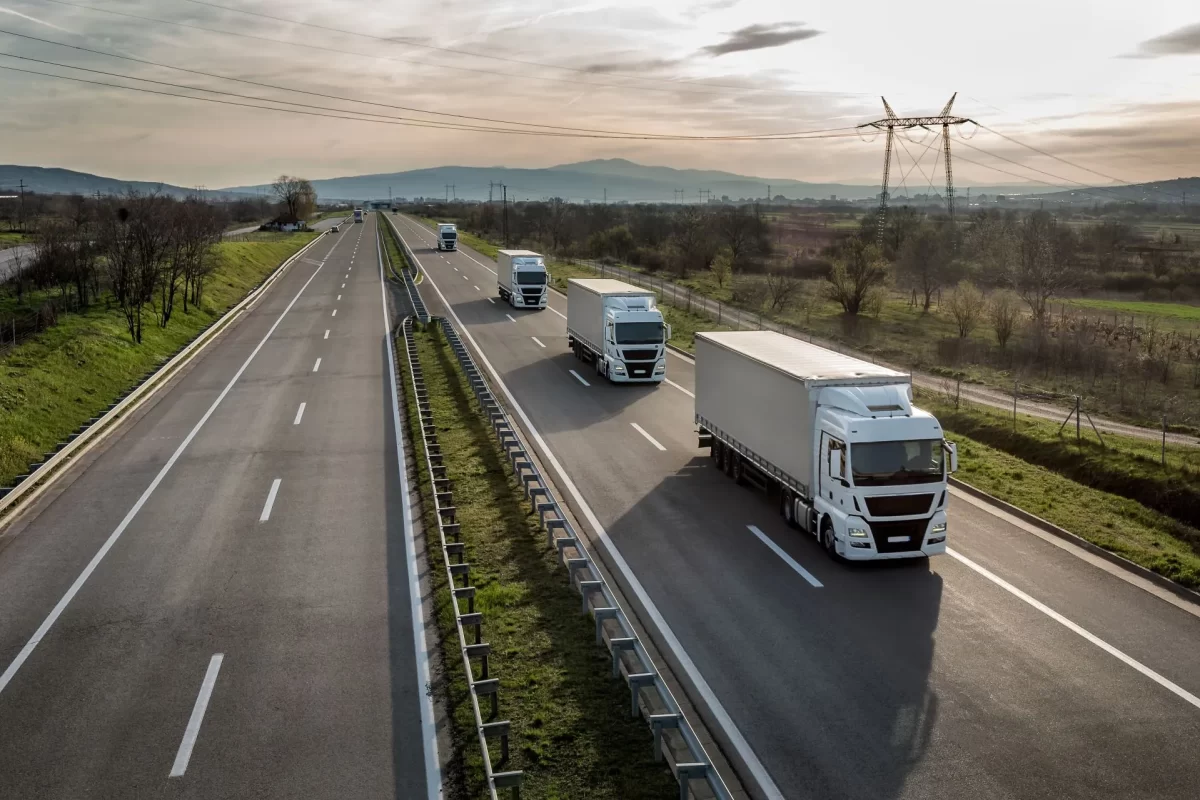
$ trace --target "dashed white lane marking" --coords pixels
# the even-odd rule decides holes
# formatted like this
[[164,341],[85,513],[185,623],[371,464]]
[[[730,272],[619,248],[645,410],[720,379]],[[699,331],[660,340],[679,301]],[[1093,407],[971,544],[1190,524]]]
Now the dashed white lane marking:
[[302,402],[299,406],[293,422],[294,425],[299,425],[301,421],[306,407],[306,403]]
[[223,654],[217,653],[212,656],[176,756],[169,777],[182,777],[185,773],[216,681],[223,659]]
[[314,373],[318,371],[321,364],[322,358],[317,358],[314,364],[312,371]]
[[541,347],[546,349],[546,345],[540,341],[537,337],[531,337],[533,341]]
[[331,330],[327,329],[324,334],[323,339],[328,339],[329,337],[330,331]]
[[686,394],[690,397],[695,398],[695,394],[689,390],[669,379],[664,379],[664,382],[672,386],[682,392]]
[[582,385],[586,386],[590,386],[590,383],[582,377],[579,373],[572,369],[573,370],[569,370],[570,374],[574,376]]
[[818,579],[805,569],[756,526],[748,525],[748,529],[765,544],[791,568],[815,588],[822,588],[823,584]]
[[280,478],[274,479],[264,506],[260,516],[260,522],[265,522],[269,520],[277,495],[281,482]]
[[666,451],[666,448],[662,445],[638,424],[636,423],[630,423],[632,427],[650,442],[656,448],[661,451]]
[[516,323],[516,321],[511,315],[506,313],[506,315],[505,315],[508,319],[514,323]]
[[336,317],[337,309],[334,309],[332,312],[331,316],[334,317]]

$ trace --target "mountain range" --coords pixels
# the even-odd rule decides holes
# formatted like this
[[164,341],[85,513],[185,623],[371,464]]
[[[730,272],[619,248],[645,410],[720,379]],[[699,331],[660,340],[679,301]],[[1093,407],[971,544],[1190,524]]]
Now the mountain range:
[[[452,166],[316,180],[312,182],[320,198],[356,200],[383,199],[389,197],[474,200],[499,199],[505,185],[510,199],[535,199],[559,197],[575,202],[647,202],[698,201],[702,189],[713,201],[725,197],[735,200],[767,198],[767,194],[793,199],[868,199],[878,195],[879,186],[842,183],[814,183],[781,178],[754,177],[719,171],[686,169],[642,165],[623,159],[602,159],[536,169]],[[1035,186],[973,187],[974,193],[1038,193]],[[239,186],[223,190],[231,192],[260,192],[264,186]]]
[[[312,180],[320,199],[357,201],[408,198],[477,200],[500,199],[506,185],[509,199],[538,199],[557,196],[575,202],[648,202],[697,201],[702,190],[712,199],[752,200],[780,196],[789,199],[831,199],[864,200],[878,196],[879,186],[847,183],[821,183],[740,175],[728,172],[641,165],[624,159],[601,159],[535,169],[500,167],[473,167],[453,166]],[[191,195],[196,190],[164,183],[122,180],[59,168],[0,165],[0,192],[15,192],[23,180],[26,191],[56,194],[117,194],[127,190],[158,191],[177,196]],[[1061,201],[1144,200],[1180,198],[1186,193],[1200,200],[1200,177],[1141,184],[1064,191],[1059,188],[1021,184],[969,186],[973,197],[984,194],[1031,195]],[[205,196],[230,198],[271,193],[269,183],[207,190]],[[904,193],[893,186],[892,197],[899,199]]]

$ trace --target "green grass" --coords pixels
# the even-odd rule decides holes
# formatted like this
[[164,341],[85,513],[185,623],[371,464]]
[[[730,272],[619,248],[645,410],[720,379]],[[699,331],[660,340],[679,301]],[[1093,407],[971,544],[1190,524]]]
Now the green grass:
[[1083,485],[970,438],[953,427],[954,421],[941,420],[951,438],[959,443],[960,463],[958,478],[998,498],[1047,520],[1097,545],[1194,590],[1200,590],[1200,532],[1128,499]]
[[147,308],[143,344],[132,344],[121,310],[101,299],[84,312],[60,316],[59,324],[20,344],[0,358],[0,486],[11,485],[11,478],[24,472],[91,417],[99,415],[114,400],[153,367],[168,359],[229,307],[239,301],[285,259],[314,237],[308,234],[275,234],[271,241],[225,242],[215,245],[220,264],[206,283],[203,305],[184,314],[180,300],[166,330],[159,327],[151,309]]
[[1155,316],[1179,319],[1200,324],[1200,306],[1171,303],[1113,300],[1079,298],[1068,301],[1072,305],[1098,310],[1110,311],[1126,315]]
[[[593,622],[580,612],[580,599],[570,586],[505,461],[444,338],[436,329],[416,334],[434,422],[446,464],[477,595],[476,609],[484,614],[484,640],[491,644],[490,674],[500,680],[500,718],[512,721],[511,760],[494,768],[525,770],[525,783],[520,795],[526,800],[546,799],[636,800],[679,796],[668,769],[652,760],[650,734],[641,722],[628,717],[629,694],[623,682],[609,678],[609,658],[595,643]],[[482,797],[482,765],[440,550],[420,435],[413,435],[425,511],[424,524],[430,538],[430,575],[440,633],[445,685],[435,689],[445,697],[451,718],[450,799]],[[403,377],[410,432],[419,429],[410,381]],[[491,706],[484,704],[485,722]]]
[[0,250],[32,242],[34,239],[32,234],[17,232],[0,232]]
[[398,271],[409,268],[412,266],[408,261],[397,241],[396,235],[389,224],[382,218],[378,220],[378,225],[383,231],[383,238],[385,249],[390,257],[394,269]]

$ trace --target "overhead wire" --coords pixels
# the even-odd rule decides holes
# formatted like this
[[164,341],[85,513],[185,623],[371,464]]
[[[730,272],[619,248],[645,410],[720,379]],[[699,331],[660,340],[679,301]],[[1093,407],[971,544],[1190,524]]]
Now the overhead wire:
[[[147,89],[140,87],[81,79],[76,77],[16,68],[0,65],[0,69],[115,88],[219,104],[330,118],[459,131],[562,138],[652,141],[690,141],[686,137],[662,136],[617,136],[613,135],[512,129],[408,118],[259,97],[138,77],[1,52],[0,56],[69,69],[196,92],[201,92],[254,101],[256,103],[243,103]],[[854,136],[853,132],[831,133],[773,138],[765,141],[781,141]],[[764,141],[761,137],[728,136],[715,139],[722,141]],[[265,106],[260,103],[272,103],[277,105]],[[282,108],[278,106],[294,106],[297,108]]]
[[[358,99],[267,83],[178,66],[56,41],[2,29],[0,33],[55,46],[180,72],[275,90],[301,94],[344,102],[361,104],[403,111],[489,123],[583,133],[610,134],[623,137],[640,137],[653,138],[668,137],[672,140],[703,140],[721,137],[691,135],[675,137],[665,134],[586,128],[515,121],[447,112],[434,111],[420,108]],[[850,130],[849,127],[803,131],[796,131],[767,134],[750,134],[750,136],[766,138]],[[251,98],[278,102],[268,98]]]

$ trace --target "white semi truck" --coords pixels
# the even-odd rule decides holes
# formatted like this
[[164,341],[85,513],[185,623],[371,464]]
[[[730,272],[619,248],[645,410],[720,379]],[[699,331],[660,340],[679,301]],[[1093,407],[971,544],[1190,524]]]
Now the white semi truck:
[[500,250],[497,254],[497,276],[499,297],[515,308],[529,308],[544,309],[548,302],[548,285],[550,278],[543,255],[527,250]]
[[715,464],[738,483],[754,485],[778,497],[780,512],[788,524],[814,534],[832,557],[854,560],[908,558],[945,553],[947,532],[948,475],[958,469],[955,444],[947,442],[936,418],[912,405],[911,376],[770,331],[696,333],[695,414],[700,447],[709,447]]
[[661,382],[666,377],[666,343],[670,338],[670,326],[665,324],[653,292],[612,279],[569,279],[568,284],[567,332],[569,345],[577,358],[594,364],[597,373],[613,382]]
[[457,229],[455,224],[451,223],[439,223],[437,231],[437,250],[455,251],[457,248]]
[[364,213],[363,209],[359,208],[355,208],[353,211],[353,218],[355,223],[362,223],[364,220]]

